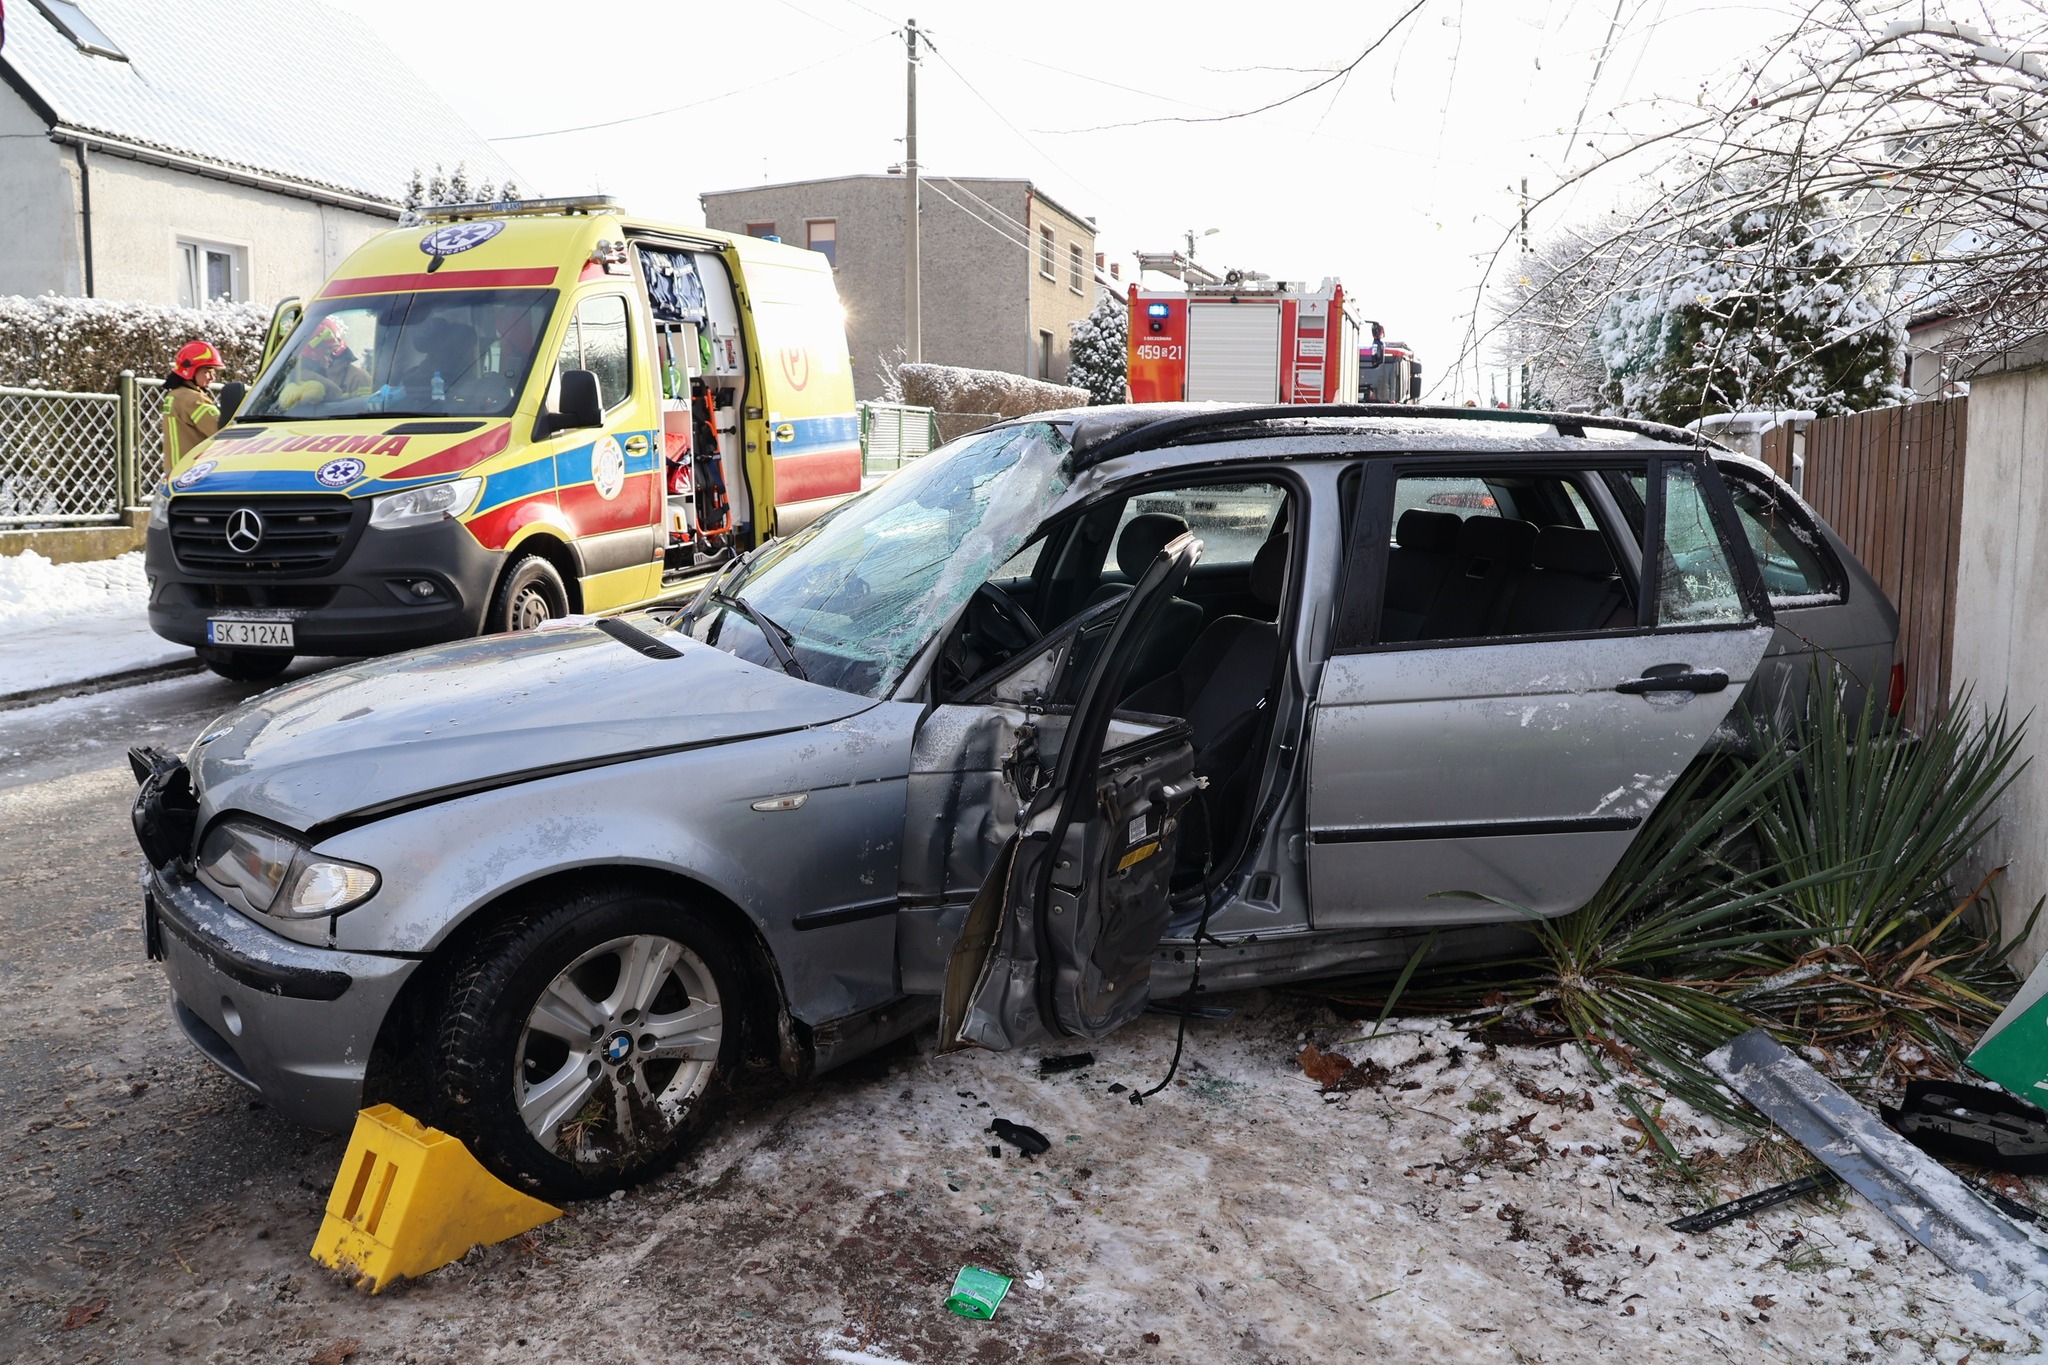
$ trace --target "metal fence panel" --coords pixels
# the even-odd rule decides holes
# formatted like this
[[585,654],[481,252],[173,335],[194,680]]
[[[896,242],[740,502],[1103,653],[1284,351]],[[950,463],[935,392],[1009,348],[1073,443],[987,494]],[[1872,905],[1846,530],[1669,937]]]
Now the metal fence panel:
[[866,402],[859,405],[859,413],[864,475],[871,476],[888,473],[929,452],[938,442],[938,417],[932,408],[911,405]]
[[121,517],[121,403],[116,394],[84,394],[0,388],[0,526],[112,523]]

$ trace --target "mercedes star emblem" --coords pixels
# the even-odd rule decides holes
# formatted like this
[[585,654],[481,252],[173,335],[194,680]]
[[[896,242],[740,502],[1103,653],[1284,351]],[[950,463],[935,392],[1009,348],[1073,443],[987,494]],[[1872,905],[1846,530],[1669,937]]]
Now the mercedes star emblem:
[[227,522],[226,541],[229,548],[240,554],[249,554],[254,552],[261,542],[265,527],[261,518],[253,509],[239,508],[230,514]]

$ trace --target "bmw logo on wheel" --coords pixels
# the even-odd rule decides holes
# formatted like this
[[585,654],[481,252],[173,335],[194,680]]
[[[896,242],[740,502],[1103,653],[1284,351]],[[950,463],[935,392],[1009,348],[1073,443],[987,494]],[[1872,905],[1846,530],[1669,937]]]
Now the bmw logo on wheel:
[[613,1063],[623,1062],[630,1054],[633,1046],[629,1033],[621,1031],[611,1036],[606,1042],[605,1049],[606,1060]]

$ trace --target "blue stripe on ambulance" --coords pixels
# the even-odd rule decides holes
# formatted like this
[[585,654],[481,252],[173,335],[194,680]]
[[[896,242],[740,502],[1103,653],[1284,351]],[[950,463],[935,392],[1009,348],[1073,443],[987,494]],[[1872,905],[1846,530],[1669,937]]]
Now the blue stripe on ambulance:
[[[484,490],[470,515],[475,515],[523,498],[555,489],[560,483],[556,476],[557,458],[544,455],[513,468],[492,473],[487,478]],[[587,477],[587,447],[585,465]]]
[[793,438],[787,441],[772,440],[772,451],[775,457],[858,448],[859,426],[857,416],[848,413],[826,416],[786,419],[770,425],[771,434],[786,426],[793,428]]
[[[628,476],[653,472],[657,468],[660,458],[656,448],[657,434],[650,430],[614,432],[620,443]],[[556,457],[559,487],[567,487],[593,482],[592,460],[595,441],[560,453]],[[636,454],[625,445],[634,436],[645,438],[646,448]]]

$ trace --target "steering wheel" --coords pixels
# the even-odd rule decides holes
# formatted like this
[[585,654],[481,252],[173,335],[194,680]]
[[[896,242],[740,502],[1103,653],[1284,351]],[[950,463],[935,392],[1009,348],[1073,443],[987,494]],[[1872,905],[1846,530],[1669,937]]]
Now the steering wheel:
[[1023,607],[1005,591],[988,581],[975,594],[979,610],[975,611],[974,633],[1005,656],[1014,656],[1042,638],[1043,632]]

